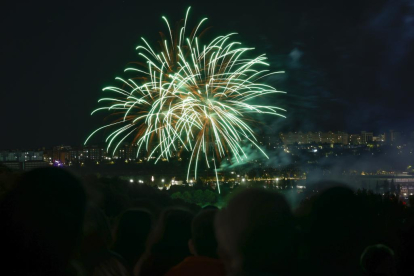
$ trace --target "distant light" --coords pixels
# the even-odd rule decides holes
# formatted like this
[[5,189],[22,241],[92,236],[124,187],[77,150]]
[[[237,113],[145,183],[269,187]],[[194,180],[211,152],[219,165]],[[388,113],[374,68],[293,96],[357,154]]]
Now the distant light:
[[154,176],[152,176],[151,179],[152,182],[154,182]]
[[133,179],[130,179],[130,183],[133,183],[134,182]]
[[245,178],[242,178],[242,182],[246,181],[245,180]]
[[164,179],[160,180],[164,183]]

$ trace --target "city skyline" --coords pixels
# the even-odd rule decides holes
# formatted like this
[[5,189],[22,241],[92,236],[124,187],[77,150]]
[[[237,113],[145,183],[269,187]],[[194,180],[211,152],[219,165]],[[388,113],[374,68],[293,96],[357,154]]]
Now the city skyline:
[[[263,144],[264,141],[270,138],[275,139],[273,138],[279,139],[284,145],[297,143],[302,144],[309,144],[337,143],[346,145],[347,144],[365,144],[369,142],[388,142],[396,140],[400,140],[400,138],[409,139],[414,138],[414,131],[404,131],[388,130],[387,132],[377,133],[370,131],[363,130],[358,132],[336,131],[299,131],[277,132],[273,135],[257,135],[258,142]],[[22,146],[13,148],[0,147],[0,151],[31,151],[42,150],[58,147],[72,147],[77,148],[100,147],[106,147],[106,143],[103,139],[102,141],[96,141],[87,145],[81,142],[72,144],[66,143],[56,143],[52,145],[44,145],[33,147]],[[292,143],[286,143],[283,138],[283,134],[287,139],[289,134],[294,137],[293,140],[299,140]],[[121,145],[137,146],[125,141]],[[305,139],[308,142],[297,142],[301,139]],[[313,137],[317,135],[324,137],[317,139]],[[356,141],[354,137],[358,137],[360,141]],[[140,151],[145,152],[145,149]],[[340,137],[344,134],[343,138]],[[337,138],[338,134],[340,138]],[[368,134],[369,138],[366,138]]]
[[[235,160],[228,160],[220,164],[219,174],[236,170],[249,171],[262,170],[264,174],[267,168],[284,168],[288,170],[300,169],[306,171],[330,170],[334,176],[339,176],[344,173],[351,175],[383,174],[392,172],[412,175],[414,171],[413,157],[414,131],[405,136],[393,131],[392,135],[376,136],[381,140],[376,140],[372,133],[362,131],[358,139],[354,139],[346,133],[320,132],[308,133],[304,135],[300,133],[280,133],[279,139],[271,139],[271,137],[261,137],[260,144],[269,154],[269,159],[259,155],[257,149],[251,145],[245,144],[249,158],[240,164]],[[70,145],[34,150],[0,150],[0,164],[14,170],[29,170],[37,167],[56,166],[72,167],[76,170],[81,169],[85,164],[87,173],[100,173],[116,175],[123,175],[132,173],[149,174],[143,168],[149,169],[152,173],[169,171],[170,174],[179,174],[184,173],[181,168],[187,161],[189,157],[188,153],[178,150],[173,153],[170,160],[162,159],[161,164],[154,165],[155,157],[149,158],[141,148],[140,156],[137,156],[137,147],[130,144],[124,144],[116,151],[114,155],[106,150],[104,143],[100,145],[76,146]],[[206,167],[201,171],[205,172],[211,170]],[[342,137],[347,137],[345,141]]]

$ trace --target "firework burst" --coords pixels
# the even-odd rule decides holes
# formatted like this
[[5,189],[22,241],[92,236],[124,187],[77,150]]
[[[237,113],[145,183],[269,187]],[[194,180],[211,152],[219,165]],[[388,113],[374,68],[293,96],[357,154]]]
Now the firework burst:
[[183,25],[174,36],[166,17],[162,17],[166,24],[169,32],[165,37],[162,33],[158,50],[153,49],[142,37],[143,45],[136,48],[144,62],[137,64],[137,68],[126,68],[125,71],[134,71],[137,75],[133,78],[115,78],[122,83],[121,87],[111,86],[103,89],[104,93],[110,92],[112,96],[102,98],[98,101],[106,105],[98,108],[91,113],[104,110],[110,113],[113,122],[97,129],[86,139],[85,144],[99,130],[109,128],[113,130],[106,138],[107,150],[114,154],[123,141],[129,139],[138,146],[137,157],[142,148],[157,161],[161,158],[169,159],[176,152],[182,150],[176,146],[181,143],[183,150],[191,152],[187,175],[187,181],[194,166],[194,177],[197,178],[197,163],[204,159],[208,167],[214,166],[218,183],[216,168],[225,156],[231,156],[238,162],[244,161],[247,157],[241,145],[242,142],[249,142],[266,155],[260,147],[250,126],[253,122],[252,114],[269,114],[284,117],[280,112],[285,110],[275,106],[252,104],[255,98],[275,93],[284,93],[259,81],[270,75],[280,73],[258,68],[263,68],[269,65],[264,54],[253,58],[247,58],[245,54],[254,49],[244,47],[238,42],[232,40],[235,33],[217,37],[208,44],[201,44],[199,32],[205,18],[193,29],[190,35],[186,37],[187,20],[190,8],[188,8]]

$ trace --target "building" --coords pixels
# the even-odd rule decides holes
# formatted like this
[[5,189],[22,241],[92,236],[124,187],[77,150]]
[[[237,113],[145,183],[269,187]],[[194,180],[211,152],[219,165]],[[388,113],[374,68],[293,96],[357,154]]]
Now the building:
[[69,152],[71,148],[70,146],[65,146],[61,145],[63,146],[57,146],[53,147],[51,151],[49,150],[47,154],[48,155],[47,162],[53,162],[58,161],[64,164],[66,163],[69,157]]
[[20,162],[6,161],[7,162],[2,162],[3,165],[12,170],[23,170],[23,166],[22,163],[24,162]]
[[414,132],[412,131],[397,131],[391,130],[385,134],[385,139],[387,144],[397,146],[404,146],[408,144],[414,144]]
[[117,158],[127,160],[136,160],[137,156],[138,147],[136,145],[124,144],[124,145],[118,148],[115,154],[116,157],[117,155]]
[[48,163],[42,160],[40,161],[31,161],[23,162],[22,165],[22,169],[25,171],[27,171],[38,168],[48,167],[49,165]]
[[43,151],[23,151],[18,150],[14,151],[1,151],[0,154],[0,162],[16,162],[35,161],[42,161],[43,159]]
[[385,142],[385,134],[381,134],[377,136],[373,136],[373,141],[376,142]]
[[280,135],[280,139],[282,140],[285,145],[300,144],[307,144],[309,143],[309,139],[306,134],[304,134],[301,132],[290,132],[288,133],[281,133]]
[[0,151],[0,162],[7,167],[13,170],[20,170],[27,171],[36,168],[49,166],[47,162],[43,161],[44,158],[43,151],[27,151],[16,150],[12,151]]
[[22,152],[18,151],[4,151],[0,152],[0,162],[20,162],[24,161],[24,155]]
[[107,153],[105,149],[101,146],[95,145],[90,145],[92,146],[78,147],[73,147],[68,151],[68,155],[67,160],[70,162],[81,162],[86,160],[101,161],[107,157]]
[[366,144],[373,141],[373,133],[371,132],[361,131],[361,142],[362,144]]
[[402,138],[401,132],[398,132],[393,130],[389,130],[389,131],[386,135],[386,142],[389,144],[397,143],[401,142],[401,136]]
[[349,144],[354,145],[361,145],[362,143],[361,135],[359,134],[353,134],[349,135]]
[[319,144],[326,144],[324,143],[333,144],[340,144],[347,145],[348,143],[349,137],[348,133],[342,132],[334,132],[330,131],[328,132],[310,132],[306,133],[298,132],[280,133],[280,138],[284,145],[301,144],[310,144],[314,143]]

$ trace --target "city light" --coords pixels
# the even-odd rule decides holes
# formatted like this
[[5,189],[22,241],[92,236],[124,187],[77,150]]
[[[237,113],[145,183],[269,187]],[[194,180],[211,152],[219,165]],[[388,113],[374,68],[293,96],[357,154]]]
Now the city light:
[[134,182],[133,179],[130,179],[130,183],[133,183]]

